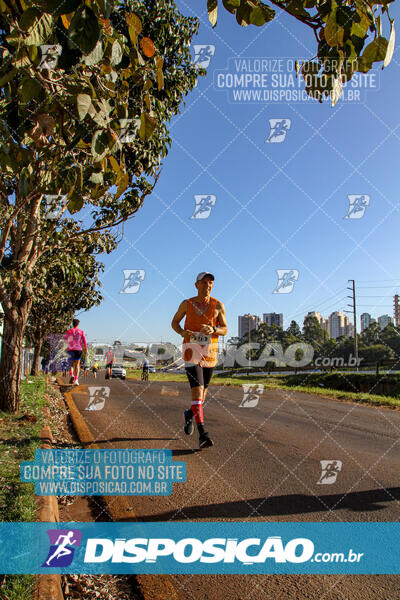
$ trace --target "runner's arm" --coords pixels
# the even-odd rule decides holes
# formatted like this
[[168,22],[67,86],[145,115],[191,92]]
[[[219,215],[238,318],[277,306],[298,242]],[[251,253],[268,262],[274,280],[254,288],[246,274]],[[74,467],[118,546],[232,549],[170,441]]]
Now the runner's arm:
[[217,335],[224,336],[226,335],[228,330],[227,325],[225,308],[223,303],[219,302],[217,307],[219,310],[217,321],[218,326],[215,332]]
[[180,305],[171,323],[171,326],[174,331],[183,337],[185,337],[185,333],[191,335],[193,332],[187,330],[186,332],[180,325],[180,322],[186,314],[187,310],[187,300],[184,300]]
[[87,344],[84,332],[82,330],[82,339],[84,346],[86,354],[87,354]]

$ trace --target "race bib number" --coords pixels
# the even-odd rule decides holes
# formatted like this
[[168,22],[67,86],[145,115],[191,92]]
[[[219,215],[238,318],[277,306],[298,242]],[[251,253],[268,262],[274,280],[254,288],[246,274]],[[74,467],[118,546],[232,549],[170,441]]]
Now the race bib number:
[[196,332],[190,337],[190,341],[191,343],[195,343],[203,345],[209,345],[211,342],[211,335],[208,335],[201,332]]

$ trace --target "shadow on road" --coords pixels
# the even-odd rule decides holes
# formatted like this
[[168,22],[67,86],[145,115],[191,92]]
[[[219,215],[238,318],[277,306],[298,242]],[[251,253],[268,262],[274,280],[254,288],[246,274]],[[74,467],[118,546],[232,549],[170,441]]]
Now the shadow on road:
[[[246,501],[230,502],[214,504],[186,506],[183,508],[185,516],[189,519],[231,518],[235,519],[240,518],[244,519],[249,518],[303,514],[315,512],[324,512],[347,509],[354,512],[365,512],[381,510],[386,508],[387,503],[400,500],[400,487],[372,490],[348,493],[347,495],[341,494],[315,496],[299,494],[276,496],[267,499],[259,498],[254,498]],[[176,509],[158,514],[146,515],[141,515],[139,520],[163,521],[176,519]]]

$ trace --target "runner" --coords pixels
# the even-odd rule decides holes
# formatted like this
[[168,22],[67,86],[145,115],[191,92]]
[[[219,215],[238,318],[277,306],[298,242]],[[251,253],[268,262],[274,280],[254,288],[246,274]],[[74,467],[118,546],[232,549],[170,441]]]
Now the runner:
[[68,360],[64,360],[62,363],[62,368],[63,376],[66,376],[67,374],[68,367],[69,365]]
[[99,363],[95,362],[92,367],[92,372],[95,379],[96,379],[97,375],[98,368],[98,364]]
[[74,383],[75,385],[79,385],[78,379],[80,362],[84,348],[87,355],[87,345],[84,332],[78,328],[80,321],[77,319],[73,319],[73,327],[66,332],[64,338],[68,343],[68,347],[67,352],[70,356],[71,370],[70,375],[71,375],[69,383]]
[[105,378],[108,379],[112,377],[112,366],[114,361],[114,357],[113,352],[111,347],[110,347],[106,355],[106,369]]
[[[185,361],[185,368],[191,389],[192,397],[191,409],[184,411],[185,424],[184,429],[185,434],[190,435],[194,432],[193,417],[196,423],[199,433],[199,445],[200,449],[214,445],[205,428],[204,424],[203,407],[213,370],[217,362],[218,346],[218,336],[227,334],[227,326],[224,305],[216,299],[210,296],[214,281],[214,275],[208,272],[200,272],[196,278],[195,285],[198,292],[197,296],[183,301],[179,307],[171,323],[173,329],[184,338],[183,343],[182,354]],[[186,314],[183,330],[179,324]]]

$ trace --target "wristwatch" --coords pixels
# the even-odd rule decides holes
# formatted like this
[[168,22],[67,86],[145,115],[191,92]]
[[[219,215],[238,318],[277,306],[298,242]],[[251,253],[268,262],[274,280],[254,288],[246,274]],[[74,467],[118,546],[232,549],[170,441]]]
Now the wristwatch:
[[213,328],[214,333],[216,333],[217,329],[216,325],[215,327],[214,325]]

